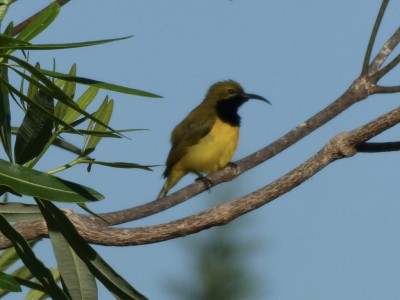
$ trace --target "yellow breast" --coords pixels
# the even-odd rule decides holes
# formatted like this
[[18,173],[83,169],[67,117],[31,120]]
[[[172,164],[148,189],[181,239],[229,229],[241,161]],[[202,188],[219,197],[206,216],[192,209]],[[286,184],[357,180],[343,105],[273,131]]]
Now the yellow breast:
[[208,173],[214,172],[223,168],[231,161],[237,146],[239,135],[239,127],[233,126],[223,122],[218,117],[211,131],[196,144],[188,148],[187,152],[183,158],[177,163],[174,168],[185,170],[189,172]]

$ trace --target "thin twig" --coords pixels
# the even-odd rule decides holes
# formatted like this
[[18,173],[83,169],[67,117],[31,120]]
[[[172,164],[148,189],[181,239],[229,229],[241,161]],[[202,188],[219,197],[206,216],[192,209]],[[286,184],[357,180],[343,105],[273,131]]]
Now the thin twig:
[[357,152],[368,153],[378,153],[385,152],[400,151],[400,142],[394,142],[374,143],[370,142],[368,143],[364,143],[357,147]]
[[385,75],[389,72],[395,67],[399,64],[400,60],[400,54],[398,54],[391,62],[381,69],[377,71],[374,75],[370,76],[375,80],[373,81],[377,82]]
[[395,47],[399,44],[400,40],[400,27],[399,27],[383,46],[370,65],[368,73],[368,76],[371,76],[377,72],[384,63],[389,56],[393,51]]
[[396,93],[400,92],[400,86],[381,86],[377,85],[374,92],[377,93],[381,94],[390,93]]
[[379,12],[374,25],[366,51],[364,59],[362,71],[361,75],[363,76],[367,75],[368,71],[368,67],[371,56],[372,51],[375,41],[377,33],[379,29],[386,9],[389,2],[389,0],[384,0],[381,5]]

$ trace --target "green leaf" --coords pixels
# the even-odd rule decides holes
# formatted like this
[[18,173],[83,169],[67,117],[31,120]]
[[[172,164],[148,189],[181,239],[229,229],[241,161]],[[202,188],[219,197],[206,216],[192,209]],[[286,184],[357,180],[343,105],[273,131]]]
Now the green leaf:
[[[49,295],[45,289],[39,284],[37,280],[34,280],[34,282],[30,281],[23,281],[19,284],[24,285],[30,289],[25,298],[25,300],[44,300],[49,298]],[[59,272],[57,268],[54,268],[50,270],[53,276],[53,277],[56,282],[60,282],[61,277]]]
[[[20,261],[20,259],[14,247],[11,247],[1,251],[0,258],[0,271],[4,272],[5,271],[16,263]],[[37,240],[29,242],[30,246],[33,248],[35,244],[40,240],[38,238]],[[15,271],[11,274],[14,276],[21,276]],[[39,209],[39,213],[41,214],[40,211]]]
[[2,34],[0,34],[0,49],[6,49],[10,47],[13,48],[13,47],[18,48],[25,45],[25,46],[30,45],[28,42],[22,41],[12,37]]
[[[12,272],[10,275],[12,275],[21,286],[23,286],[27,287],[31,289],[27,296],[26,295],[25,299],[36,299],[34,300],[41,299],[45,299],[43,298],[38,298],[40,297],[33,298],[29,298],[29,294],[33,291],[42,291],[42,295],[45,290],[43,286],[40,284],[38,280],[34,279],[34,281],[29,281],[34,278],[34,277],[30,271],[26,266],[21,266],[21,267]],[[59,275],[56,271],[55,273],[52,269],[52,273],[54,278],[56,282],[59,280]],[[0,288],[0,297],[2,297],[9,293],[9,291],[1,290]],[[48,298],[48,294],[46,294],[47,296]]]
[[16,252],[14,247],[12,247],[1,251],[0,258],[0,271],[3,272],[5,271],[17,261],[19,260],[18,254]]
[[[37,85],[33,84],[33,82],[37,82],[37,80],[33,75],[32,77],[32,81],[29,81],[28,89],[26,95],[29,99],[34,99],[35,95],[37,95],[38,91],[39,91],[39,87]],[[37,63],[35,66],[35,68],[39,69],[40,67],[41,66]],[[23,101],[20,101],[22,106],[23,103],[24,105]],[[23,93],[23,90],[19,91],[22,93]],[[23,77],[22,80],[25,80]],[[20,100],[22,100],[21,98]]]
[[14,0],[2,0],[0,5],[0,24],[3,21],[4,17],[5,16],[10,5],[13,1]]
[[[132,36],[127,36],[118,38],[99,40],[80,42],[69,43],[53,44],[32,44],[16,39],[8,40],[4,38],[4,42],[0,47],[0,49],[7,49],[30,50],[53,50],[68,49],[75,48],[93,46],[113,42],[122,40],[127,39],[133,37]],[[1,35],[0,37],[0,42],[2,42]]]
[[6,220],[0,213],[0,230],[13,244],[18,254],[25,265],[31,272],[41,283],[46,289],[51,297],[55,299],[68,299],[64,292],[59,288],[54,279],[50,271],[44,265],[36,256],[27,242]]
[[[41,220],[43,219],[39,209],[36,205],[25,204],[23,203],[9,202],[7,203],[0,203],[0,211],[8,222],[27,222]],[[0,265],[0,271],[1,269],[1,263]]]
[[[109,100],[107,95],[106,97],[99,108],[94,114],[95,117],[103,123],[107,125],[108,125],[110,119],[112,114],[113,108],[113,104],[114,104],[113,100]],[[85,147],[85,151],[92,151],[93,148],[94,150],[102,138],[101,136],[96,136],[92,135],[88,138],[87,139],[85,135],[86,140]],[[107,131],[106,130],[105,126],[102,125],[98,123],[93,123],[95,122],[91,121],[88,126],[88,131],[101,132]]]
[[[99,89],[95,87],[90,87],[77,99],[76,103],[82,110],[86,110],[86,109],[92,102],[95,98],[97,94]],[[81,115],[78,111],[71,109],[73,108],[68,108],[64,119],[66,123],[70,124],[74,121]]]
[[[0,58],[2,56],[15,62],[32,74],[32,79],[21,72],[19,72],[13,68],[13,70],[19,74],[20,76],[37,85],[44,92],[52,96],[63,103],[77,111],[91,120],[102,125],[106,127],[112,131],[117,132],[108,126],[103,123],[87,112],[83,110],[71,99],[58,87],[50,80],[46,77],[42,71],[39,71],[34,67],[25,61],[13,56],[0,54]],[[9,85],[6,86],[10,89],[13,89],[13,87]],[[33,77],[37,78],[37,82],[34,81]],[[43,84],[39,83],[42,82]]]
[[97,287],[95,278],[88,269],[86,265],[70,246],[67,241],[57,227],[54,227],[52,222],[48,223],[49,234],[53,247],[59,271],[63,279],[63,283],[67,288],[69,296],[73,299],[97,299]]
[[155,94],[136,89],[126,87],[109,83],[91,79],[82,77],[75,76],[71,76],[67,74],[41,69],[41,72],[49,76],[61,79],[78,83],[92,86],[112,91],[139,96],[155,98],[162,98],[162,96]]
[[100,215],[89,209],[85,203],[77,203],[77,205],[85,211],[94,216],[100,219],[106,223],[109,224],[111,223],[106,219]]
[[[73,99],[75,95],[76,85],[76,83],[70,82],[65,82],[63,89],[64,93],[71,99]],[[61,102],[58,102],[56,107],[55,110],[55,115],[59,118],[63,120],[67,111],[69,107]],[[76,64],[75,64],[71,67],[70,74],[71,75],[76,75]]]
[[[74,131],[74,128],[69,125],[62,120],[49,113],[45,108],[38,103],[24,95],[1,77],[0,76],[0,81],[12,92],[23,100],[27,102],[28,104],[36,106],[40,111],[48,116],[53,119],[56,123],[61,124],[68,128],[69,128]],[[29,78],[28,76],[25,78]]]
[[21,32],[17,37],[19,40],[23,41],[28,42],[38,35],[43,31],[54,21],[58,14],[60,10],[60,5],[56,2],[54,2],[48,6],[37,15],[30,24],[26,27]]
[[22,290],[20,286],[14,278],[14,277],[5,273],[1,272],[0,273],[0,289],[2,289],[14,292],[21,292]]
[[[103,137],[117,138],[121,138],[121,135],[117,135],[113,132],[107,130],[105,131],[99,131],[87,130],[77,129],[73,131],[66,129],[65,129],[61,131],[63,132],[70,133],[70,134],[74,134],[91,135]],[[116,129],[117,132],[121,134],[126,132],[143,131],[148,129],[120,129],[122,130]]]
[[0,186],[5,186],[13,191],[23,195],[32,196],[36,196],[47,200],[65,202],[74,202],[78,203],[83,202],[100,200],[104,198],[100,193],[88,187],[59,178],[49,174],[24,167],[20,165],[11,163],[0,159]]
[[56,138],[53,143],[53,145],[65,150],[76,154],[79,155],[81,154],[82,150],[74,145],[60,138]]
[[121,138],[121,136],[109,131],[103,131],[85,130],[78,129],[75,131],[63,130],[63,132],[67,132],[73,134],[82,134],[90,136],[102,137],[117,138]]
[[[7,89],[5,85],[0,81],[0,136],[3,147],[10,161],[12,161],[11,146],[11,118],[9,98],[9,94]],[[1,75],[0,77],[7,81],[8,81],[8,72],[6,67],[0,65],[0,71]]]
[[37,106],[30,105],[28,109],[21,125],[18,131],[15,144],[14,152],[16,164],[17,163],[22,165],[37,156],[42,152],[52,135],[53,125],[53,121],[49,114],[53,116],[54,110],[54,99],[39,90],[35,97],[35,101],[46,110],[48,114],[44,114]]
[[118,168],[129,168],[127,169],[136,168],[151,171],[152,171],[151,167],[155,167],[154,165],[148,166],[146,166],[134,163],[122,162],[105,162],[99,161],[92,159],[86,159],[81,162],[85,163],[94,164],[111,167]]
[[53,203],[36,199],[37,202],[47,222],[56,228],[57,227],[78,256],[83,260],[91,272],[108,290],[121,299],[147,299],[147,298],[134,289],[130,284],[115,272],[100,256],[82,237],[67,217]]

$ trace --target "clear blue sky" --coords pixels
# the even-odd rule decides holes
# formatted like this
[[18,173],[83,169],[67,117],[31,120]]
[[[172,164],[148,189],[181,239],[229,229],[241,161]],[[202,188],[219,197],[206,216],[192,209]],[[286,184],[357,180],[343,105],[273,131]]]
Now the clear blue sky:
[[[35,41],[39,43],[71,42],[134,35],[130,40],[91,48],[54,52],[31,53],[31,61],[39,60],[44,67],[51,67],[53,57],[57,58],[57,70],[67,71],[72,63],[77,63],[79,75],[125,85],[161,94],[163,99],[148,99],[113,93],[108,93],[116,102],[112,124],[116,128],[146,128],[150,130],[130,134],[131,140],[106,141],[100,144],[94,155],[99,160],[136,162],[146,164],[163,164],[169,150],[169,135],[174,126],[201,101],[209,85],[216,81],[230,78],[239,81],[248,92],[260,94],[273,102],[272,107],[253,100],[241,108],[242,126],[240,143],[234,159],[239,159],[270,143],[326,106],[343,93],[359,73],[368,39],[380,5],[377,0],[301,1],[229,0],[219,1],[102,1],[86,0],[68,2],[52,27]],[[400,248],[399,153],[383,154],[360,154],[334,163],[299,187],[275,201],[241,218],[243,226],[241,232],[245,240],[251,237],[259,241],[263,248],[248,260],[263,286],[259,299],[285,300],[294,299],[372,299],[397,299],[400,294]],[[231,183],[223,184],[169,211],[128,226],[156,224],[193,214],[216,203],[219,192],[229,191],[237,198],[278,178],[312,155],[337,133],[355,128],[398,106],[400,95],[372,96],[356,105],[299,143]],[[147,246],[119,248],[96,247],[106,260],[138,289],[152,299],[176,299],[167,293],[166,278],[191,278],[193,270],[183,244],[201,238],[202,234]],[[153,172],[109,169],[95,166],[89,175],[82,166],[63,173],[62,177],[84,183],[102,192],[107,199],[90,207],[98,213],[131,207],[154,199],[162,185],[162,167],[155,168]],[[399,26],[400,2],[391,1],[377,40],[379,46]],[[18,23],[49,2],[20,0],[9,11],[8,18]],[[72,159],[72,155],[55,149],[38,168],[47,170]],[[400,130],[396,127],[376,139],[380,141],[399,140]],[[399,84],[398,69],[385,83]],[[194,176],[188,176],[177,185],[181,187],[193,181]],[[47,245],[40,248],[44,257],[48,257]],[[109,297],[101,288],[101,299]],[[21,120],[14,119],[13,126]]]

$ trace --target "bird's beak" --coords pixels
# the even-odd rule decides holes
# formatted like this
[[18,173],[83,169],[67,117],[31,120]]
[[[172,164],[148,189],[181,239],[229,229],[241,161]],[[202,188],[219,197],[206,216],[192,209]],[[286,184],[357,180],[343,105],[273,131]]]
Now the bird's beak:
[[273,105],[268,100],[261,96],[253,94],[243,93],[242,96],[243,97],[247,99],[256,99],[261,100],[271,105]]

